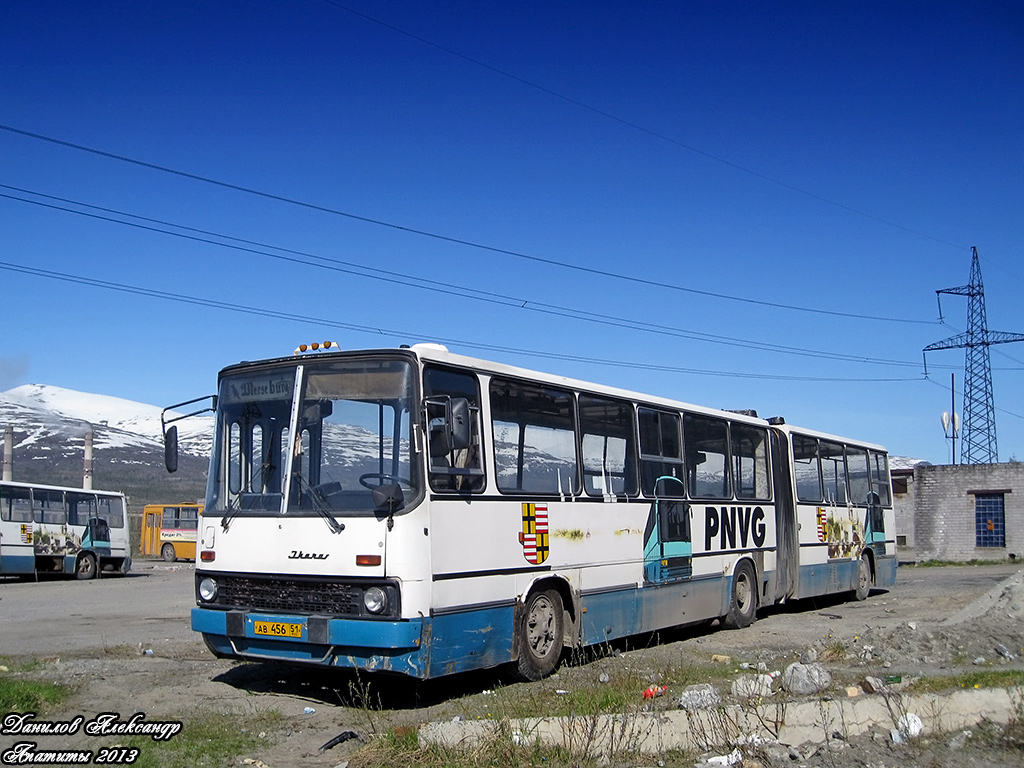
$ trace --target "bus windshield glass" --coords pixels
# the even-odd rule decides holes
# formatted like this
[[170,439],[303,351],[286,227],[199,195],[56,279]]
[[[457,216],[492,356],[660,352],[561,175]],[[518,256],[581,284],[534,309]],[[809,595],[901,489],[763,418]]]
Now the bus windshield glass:
[[291,365],[232,372],[222,378],[219,389],[217,421],[205,515],[262,515],[282,513],[298,516],[370,515],[380,511],[374,501],[372,489],[398,484],[405,507],[417,496],[420,485],[416,463],[410,459],[410,434],[413,397],[412,365],[402,360],[363,359],[336,360],[308,359]]

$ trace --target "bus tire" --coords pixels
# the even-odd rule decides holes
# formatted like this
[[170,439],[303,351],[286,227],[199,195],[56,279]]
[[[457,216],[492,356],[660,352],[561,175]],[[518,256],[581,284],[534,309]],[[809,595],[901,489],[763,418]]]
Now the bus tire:
[[88,552],[80,555],[76,564],[76,578],[79,580],[89,580],[97,577],[98,573],[97,562],[95,556]]
[[861,601],[865,600],[869,595],[872,584],[872,569],[869,555],[865,552],[861,556],[858,562],[857,573],[857,585],[854,594],[856,600]]
[[732,629],[738,629],[746,627],[753,623],[756,617],[758,592],[756,586],[756,578],[754,570],[749,560],[744,559],[737,564],[733,576],[729,611],[721,622],[724,627]]
[[165,543],[162,548],[161,553],[162,559],[166,562],[171,563],[177,560],[173,545],[169,543]]
[[564,610],[562,600],[558,592],[553,589],[532,591],[525,604],[518,639],[518,656],[516,664],[516,674],[522,681],[537,681],[552,673],[560,660],[563,646]]

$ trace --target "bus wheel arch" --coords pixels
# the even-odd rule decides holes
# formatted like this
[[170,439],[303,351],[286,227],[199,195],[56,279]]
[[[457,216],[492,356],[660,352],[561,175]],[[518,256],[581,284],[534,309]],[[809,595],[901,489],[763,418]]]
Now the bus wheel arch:
[[564,579],[550,578],[536,581],[522,598],[517,599],[513,631],[513,658],[516,677],[524,681],[536,681],[548,676],[556,669],[564,651],[565,645],[575,646],[573,638],[578,637],[576,600],[571,589]]
[[99,572],[98,564],[96,556],[89,552],[82,552],[79,556],[76,562],[75,573],[77,579],[82,580],[89,580],[97,577]]
[[876,576],[873,554],[870,548],[865,548],[862,553],[858,561],[857,570],[857,580],[854,595],[855,599],[859,601],[865,600],[868,596],[873,585],[874,585]]
[[734,629],[740,629],[748,626],[756,620],[759,594],[757,575],[757,570],[752,560],[748,558],[741,558],[737,562],[733,571],[730,590],[728,611],[721,621],[723,627]]

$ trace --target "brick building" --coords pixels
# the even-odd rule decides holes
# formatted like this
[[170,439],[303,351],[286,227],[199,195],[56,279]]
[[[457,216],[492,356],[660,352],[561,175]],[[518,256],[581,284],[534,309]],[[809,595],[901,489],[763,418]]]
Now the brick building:
[[934,559],[956,561],[1015,559],[1024,556],[1024,462],[998,464],[964,465],[932,465],[921,463],[912,468],[892,470],[898,546],[902,548],[901,559],[921,561]]

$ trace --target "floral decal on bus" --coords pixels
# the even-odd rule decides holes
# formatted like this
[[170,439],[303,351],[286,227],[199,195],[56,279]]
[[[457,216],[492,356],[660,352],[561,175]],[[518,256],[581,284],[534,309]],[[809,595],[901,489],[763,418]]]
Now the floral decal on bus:
[[520,540],[523,546],[525,559],[532,564],[542,564],[547,558],[549,550],[548,535],[547,504],[522,503],[522,518],[523,526]]

